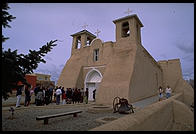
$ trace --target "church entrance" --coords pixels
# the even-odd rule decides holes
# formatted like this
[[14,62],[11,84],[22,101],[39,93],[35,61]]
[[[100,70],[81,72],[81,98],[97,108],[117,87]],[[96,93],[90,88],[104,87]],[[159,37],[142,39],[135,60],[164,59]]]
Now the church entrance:
[[98,91],[99,83],[100,83],[102,79],[102,75],[97,69],[93,69],[89,71],[86,76],[84,83],[85,87],[84,86],[85,92],[87,87],[89,90],[89,96],[88,100],[91,101],[95,100],[94,99],[93,98],[93,91],[96,89],[95,99],[96,99],[96,95]]

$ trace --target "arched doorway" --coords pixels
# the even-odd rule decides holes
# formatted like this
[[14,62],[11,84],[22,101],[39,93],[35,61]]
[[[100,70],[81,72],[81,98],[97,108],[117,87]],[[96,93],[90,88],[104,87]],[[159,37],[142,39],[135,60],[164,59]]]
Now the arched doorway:
[[[84,86],[85,92],[87,87],[89,90],[89,96],[88,100],[92,101],[93,99],[93,92],[96,88],[96,94],[97,94],[100,82],[101,82],[103,76],[102,75],[99,71],[100,70],[95,69],[91,69],[86,75],[84,83]],[[95,97],[96,99],[96,96]]]

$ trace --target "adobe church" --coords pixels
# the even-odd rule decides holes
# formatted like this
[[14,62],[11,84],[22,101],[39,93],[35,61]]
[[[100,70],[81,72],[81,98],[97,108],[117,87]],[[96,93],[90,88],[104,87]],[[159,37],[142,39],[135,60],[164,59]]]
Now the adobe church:
[[116,27],[116,42],[109,41],[107,42],[103,42],[98,38],[87,30],[83,30],[79,32],[72,35],[73,39],[71,54],[71,56],[65,65],[61,73],[57,83],[58,86],[63,86],[66,88],[80,88],[89,89],[89,100],[93,100],[92,93],[95,88],[96,90],[96,104],[112,104],[113,100],[116,96],[122,97],[128,99],[129,103],[132,103],[136,101],[156,95],[157,95],[159,86],[161,86],[165,89],[168,84],[172,89],[175,89],[176,84],[182,77],[181,65],[179,59],[166,60],[157,62],[147,51],[141,44],[141,29],[143,25],[136,14],[128,15],[128,16],[117,19],[113,21]]

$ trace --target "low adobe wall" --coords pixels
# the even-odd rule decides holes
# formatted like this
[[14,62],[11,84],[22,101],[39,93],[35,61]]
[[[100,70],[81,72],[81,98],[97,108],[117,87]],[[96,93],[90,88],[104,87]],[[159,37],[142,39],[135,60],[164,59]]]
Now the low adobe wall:
[[133,114],[127,115],[123,117],[111,122],[95,128],[90,130],[91,131],[162,131],[173,130],[177,129],[173,125],[178,124],[185,126],[184,131],[185,130],[191,130],[186,127],[186,126],[190,126],[192,130],[193,129],[194,121],[193,116],[193,112],[191,112],[189,108],[183,103],[182,104],[183,98],[183,93],[180,93],[166,100],[161,101],[148,106]]
[[191,86],[191,85],[187,83],[184,79],[179,79],[177,83],[176,82],[175,92],[177,93],[182,92],[183,94],[183,103],[185,103],[189,108],[190,106],[194,101],[194,90]]

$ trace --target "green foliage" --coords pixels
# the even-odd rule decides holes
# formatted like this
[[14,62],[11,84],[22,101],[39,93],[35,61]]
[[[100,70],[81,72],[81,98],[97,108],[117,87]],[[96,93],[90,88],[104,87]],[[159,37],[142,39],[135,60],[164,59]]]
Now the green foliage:
[[[16,17],[13,16],[8,13],[7,11],[9,8],[8,4],[6,3],[1,3],[2,13],[1,12],[2,18],[1,19],[3,28],[8,28],[6,27],[11,28],[11,27],[8,23],[12,21],[12,20],[16,18]],[[6,37],[5,38],[2,34],[2,42],[4,42],[8,39],[10,38]]]
[[33,50],[29,50],[29,54],[26,55],[22,54],[17,54],[17,50],[11,51],[11,49],[2,52],[2,95],[5,100],[8,99],[9,95],[8,93],[12,93],[12,89],[17,87],[17,83],[20,81],[24,84],[28,85],[28,84],[25,78],[25,74],[33,73],[33,69],[34,70],[39,66],[37,65],[41,62],[45,63],[46,62],[42,57],[46,54],[51,51],[52,47],[56,46],[58,44],[53,44],[58,40],[53,40],[55,41],[50,41],[50,42],[43,46],[37,51]]
[[[40,62],[46,63],[46,62],[43,58],[47,53],[51,51],[53,47],[57,45],[57,44],[54,43],[58,40],[52,40],[40,48],[39,49],[38,51],[34,50],[29,50],[29,52],[27,55],[21,54],[17,54],[17,50],[11,51],[10,47],[7,51],[5,50],[4,52],[2,49],[2,59],[1,82],[2,88],[1,86],[2,91],[2,95],[5,100],[8,99],[9,95],[9,93],[12,93],[12,89],[18,87],[18,85],[17,85],[19,81],[23,83],[24,84],[29,85],[25,78],[25,74],[33,73],[33,70],[35,70]],[[7,12],[5,11],[9,8],[7,4],[2,4],[2,25],[4,28],[9,27],[10,29],[8,22],[12,22],[11,21],[16,18],[14,17]],[[2,42],[4,42],[4,41],[9,38],[5,38],[2,34]]]

